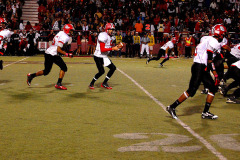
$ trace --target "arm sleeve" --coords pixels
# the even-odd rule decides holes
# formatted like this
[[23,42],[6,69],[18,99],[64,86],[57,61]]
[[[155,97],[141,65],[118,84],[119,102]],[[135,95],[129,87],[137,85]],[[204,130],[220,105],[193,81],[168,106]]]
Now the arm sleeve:
[[212,60],[213,58],[213,51],[209,50],[207,50],[208,58],[208,60]]
[[113,51],[112,50],[112,48],[105,48],[105,43],[101,42],[99,42],[100,44],[100,48],[101,52]]

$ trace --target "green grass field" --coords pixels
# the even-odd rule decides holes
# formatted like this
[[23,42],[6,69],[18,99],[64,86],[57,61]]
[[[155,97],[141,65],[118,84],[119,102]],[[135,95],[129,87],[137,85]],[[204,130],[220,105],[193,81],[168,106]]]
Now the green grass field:
[[[64,58],[68,68],[63,83],[69,90],[56,90],[54,86],[58,79],[59,69],[55,64],[49,75],[35,78],[29,88],[26,82],[26,75],[43,69],[44,57],[0,57],[4,62],[4,68],[0,73],[0,96],[1,100],[0,111],[0,160],[49,160],[76,160],[80,159],[85,160],[180,160],[185,159],[198,160],[239,159],[240,147],[240,104],[227,104],[226,99],[217,92],[210,111],[219,116],[217,120],[200,119],[205,102],[206,95],[200,94],[201,86],[194,97],[189,99],[178,107],[177,111],[180,121],[173,120],[167,112],[163,109],[176,100],[188,87],[191,74],[192,59],[171,59],[161,68],[157,67],[160,61],[153,61],[146,66],[145,59],[110,58],[118,69],[108,83],[114,88],[109,91],[100,87],[106,74],[97,81],[94,90],[88,89],[88,85],[97,71],[93,58]],[[190,128],[194,133],[188,132]],[[186,126],[182,127],[181,122]],[[200,139],[195,136],[200,135]],[[207,144],[203,143],[206,139]]]

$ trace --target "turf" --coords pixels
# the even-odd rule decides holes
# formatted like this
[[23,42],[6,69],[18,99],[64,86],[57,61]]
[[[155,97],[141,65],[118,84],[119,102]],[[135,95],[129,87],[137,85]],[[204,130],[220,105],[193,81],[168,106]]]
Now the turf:
[[[62,83],[69,89],[65,91],[55,89],[54,86],[58,79],[59,69],[55,64],[49,75],[34,78],[30,87],[26,82],[26,75],[43,69],[44,56],[38,57],[29,57],[20,62],[13,63],[25,57],[2,57],[5,68],[1,71],[0,84],[0,95],[1,99],[0,112],[0,159],[65,159],[102,160],[117,160],[122,159],[126,160],[191,159],[220,159],[211,152],[197,139],[170,117],[162,108],[128,78],[117,70],[108,83],[114,89],[108,90],[99,87],[106,74],[97,81],[94,90],[88,89],[88,85],[97,71],[93,58],[89,57],[79,58],[64,58],[68,66],[68,70]],[[218,120],[201,120],[201,113],[204,106],[206,95],[200,95],[201,86],[194,97],[189,99],[178,107],[177,114],[182,121],[211,144],[219,152],[228,159],[238,159],[240,144],[239,127],[240,105],[226,104],[226,99],[217,93],[210,111],[220,116]],[[158,67],[159,61],[153,61],[146,65],[144,59],[111,58],[114,64],[122,71],[132,78],[165,106],[173,102],[187,89],[191,74],[192,59],[172,59],[166,62],[163,68]],[[172,135],[180,141],[182,135],[186,142],[179,143],[165,140]],[[224,135],[233,134],[231,140],[215,139],[216,135]],[[187,150],[192,147],[197,150]],[[179,147],[175,151],[173,147]],[[184,146],[186,150],[183,153]]]

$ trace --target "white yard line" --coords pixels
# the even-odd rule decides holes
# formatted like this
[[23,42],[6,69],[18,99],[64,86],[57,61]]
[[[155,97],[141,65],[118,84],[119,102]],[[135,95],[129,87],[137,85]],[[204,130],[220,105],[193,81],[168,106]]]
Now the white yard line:
[[26,57],[22,59],[9,64],[8,64],[2,67],[4,68],[16,63],[20,62],[30,57]]
[[[178,118],[176,121],[185,129],[189,132],[195,137],[202,143],[205,145],[208,150],[209,150],[217,157],[221,160],[227,160],[227,158],[225,157],[219,152],[206,140],[193,130],[188,125],[183,122]],[[118,69],[116,69],[129,79],[144,92],[154,101],[161,107],[162,107],[163,110],[168,113],[165,109],[166,107],[157,99],[152,95],[137,82],[132,78],[124,72],[122,70]]]

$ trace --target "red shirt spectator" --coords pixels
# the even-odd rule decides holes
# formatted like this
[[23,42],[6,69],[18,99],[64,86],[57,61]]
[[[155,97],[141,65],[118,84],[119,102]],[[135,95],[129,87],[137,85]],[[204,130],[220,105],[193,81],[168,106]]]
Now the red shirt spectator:
[[140,19],[135,25],[136,32],[142,33],[143,25],[140,21]]
[[41,13],[39,12],[44,12],[42,13],[46,12],[46,9],[43,5],[42,3],[38,8],[38,12]]
[[164,28],[165,26],[164,31],[166,33],[170,33],[171,24],[170,21],[169,22],[168,20],[164,22]]
[[41,29],[41,27],[37,22],[34,27],[33,25],[33,29],[37,31],[40,31]]
[[157,25],[159,24],[160,20],[160,18],[158,14],[157,14],[153,21],[154,21],[154,25],[158,26]]
[[199,32],[200,30],[200,22],[198,21],[195,26],[195,32]]
[[167,3],[166,2],[162,2],[161,4],[160,2],[160,10],[168,11],[167,10]]
[[31,30],[29,29],[33,29],[31,24],[28,20],[27,23],[25,27],[25,29],[27,32]]

